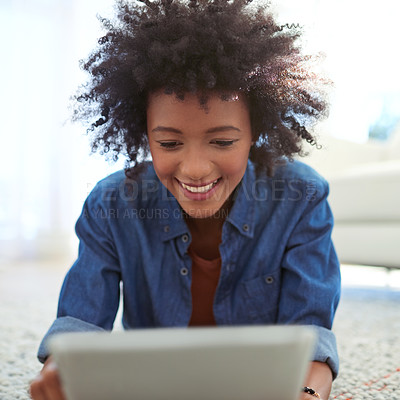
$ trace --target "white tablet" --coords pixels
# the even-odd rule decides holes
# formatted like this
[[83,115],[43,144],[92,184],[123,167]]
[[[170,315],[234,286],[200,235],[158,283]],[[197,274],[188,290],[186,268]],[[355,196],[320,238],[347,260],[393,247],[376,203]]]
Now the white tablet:
[[245,327],[170,328],[150,329],[111,333],[72,333],[55,335],[49,342],[49,347],[59,368],[61,378],[68,400],[255,400],[298,400],[308,363],[311,358],[316,334],[310,327],[296,326],[243,326]]

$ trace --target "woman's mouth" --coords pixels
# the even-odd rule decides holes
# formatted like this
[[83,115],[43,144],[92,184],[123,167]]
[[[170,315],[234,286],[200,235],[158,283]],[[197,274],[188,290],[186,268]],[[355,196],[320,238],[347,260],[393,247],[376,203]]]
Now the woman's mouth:
[[193,193],[205,193],[209,191],[214,186],[218,183],[218,179],[209,184],[202,186],[191,186],[180,182],[183,188]]
[[220,182],[221,178],[216,179],[216,180],[205,185],[199,186],[194,186],[186,184],[178,180],[179,184],[183,190],[185,196],[193,200],[203,200],[208,198],[213,194],[214,190],[214,189],[218,184]]

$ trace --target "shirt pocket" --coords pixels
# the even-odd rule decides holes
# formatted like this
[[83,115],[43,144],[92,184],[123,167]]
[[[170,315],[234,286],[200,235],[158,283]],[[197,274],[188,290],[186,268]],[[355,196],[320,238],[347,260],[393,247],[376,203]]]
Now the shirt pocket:
[[249,280],[242,283],[244,290],[244,299],[247,311],[249,322],[266,324],[275,323],[278,310],[279,297],[280,291],[280,268],[274,271],[264,275]]

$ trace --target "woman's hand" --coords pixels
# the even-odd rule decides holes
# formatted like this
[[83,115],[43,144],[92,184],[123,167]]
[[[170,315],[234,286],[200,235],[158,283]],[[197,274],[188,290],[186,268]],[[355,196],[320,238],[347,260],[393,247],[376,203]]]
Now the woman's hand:
[[46,360],[46,361],[39,375],[31,382],[30,387],[30,394],[33,400],[66,400],[65,396],[62,389],[57,367],[51,356]]
[[[321,400],[325,400],[328,399],[331,391],[332,383],[332,373],[330,367],[326,363],[314,361],[309,364],[309,369],[304,385],[310,387],[318,392],[320,396]],[[311,400],[316,399],[316,397],[307,393],[301,393],[299,399],[300,400]]]

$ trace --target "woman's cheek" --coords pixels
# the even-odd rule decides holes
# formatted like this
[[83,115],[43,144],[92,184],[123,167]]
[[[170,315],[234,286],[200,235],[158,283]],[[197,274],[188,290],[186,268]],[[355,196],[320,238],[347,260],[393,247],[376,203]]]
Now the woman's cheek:
[[247,165],[248,158],[248,154],[240,151],[241,152],[235,152],[228,155],[220,159],[220,165],[223,166],[223,173],[227,176],[238,179],[240,180],[246,169]]
[[174,176],[176,171],[176,162],[173,157],[167,154],[161,154],[156,152],[153,157],[153,165],[155,169],[156,173],[161,181],[171,180]]

